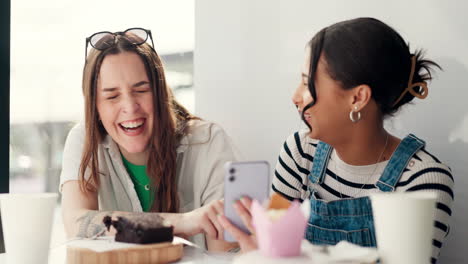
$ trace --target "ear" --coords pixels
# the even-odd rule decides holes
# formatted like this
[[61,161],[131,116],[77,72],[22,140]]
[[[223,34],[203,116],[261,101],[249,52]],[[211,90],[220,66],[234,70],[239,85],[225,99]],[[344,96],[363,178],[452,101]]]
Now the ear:
[[361,111],[370,101],[372,97],[372,92],[371,88],[367,85],[359,85],[352,89],[351,91],[350,104],[350,108],[352,109],[356,109],[356,111]]

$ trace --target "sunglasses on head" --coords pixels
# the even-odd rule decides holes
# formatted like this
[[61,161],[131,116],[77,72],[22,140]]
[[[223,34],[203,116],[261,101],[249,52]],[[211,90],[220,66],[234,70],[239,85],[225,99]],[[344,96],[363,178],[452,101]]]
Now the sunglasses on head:
[[97,32],[86,38],[85,57],[85,61],[87,58],[87,48],[89,43],[94,49],[100,50],[104,50],[115,45],[117,42],[117,36],[123,37],[127,40],[132,44],[137,45],[141,45],[147,41],[148,37],[151,39],[151,43],[154,50],[154,45],[152,37],[151,31],[146,29],[140,28],[130,28],[122,32],[117,32],[113,33],[108,31]]

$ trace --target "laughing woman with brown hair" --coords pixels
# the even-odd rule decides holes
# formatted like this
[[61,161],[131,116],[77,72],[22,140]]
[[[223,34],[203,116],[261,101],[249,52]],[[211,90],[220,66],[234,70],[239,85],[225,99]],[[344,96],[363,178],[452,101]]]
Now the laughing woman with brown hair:
[[225,162],[237,159],[231,141],[221,127],[192,115],[176,101],[166,82],[162,63],[154,48],[147,43],[148,38],[153,42],[150,30],[133,28],[122,32],[99,32],[86,39],[92,48],[86,59],[83,77],[83,91],[85,103],[85,120],[70,131],[65,145],[60,185],[64,223],[68,237],[89,237],[106,232],[102,219],[108,215],[113,217],[134,212],[145,212],[159,216],[172,223],[176,235],[187,237],[202,234],[195,237],[195,242],[212,250],[226,250],[232,246],[221,241],[223,231],[215,216],[223,211],[223,173],[222,168]]

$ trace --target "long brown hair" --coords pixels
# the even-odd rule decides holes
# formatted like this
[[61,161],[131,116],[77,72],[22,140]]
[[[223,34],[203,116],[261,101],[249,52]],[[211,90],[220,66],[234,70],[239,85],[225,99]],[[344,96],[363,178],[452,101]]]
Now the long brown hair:
[[[127,52],[133,52],[139,55],[143,61],[151,86],[153,97],[153,121],[152,136],[149,142],[149,152],[147,164],[147,173],[151,182],[151,190],[156,194],[150,211],[159,212],[177,212],[179,208],[178,190],[176,172],[176,148],[186,131],[188,120],[199,119],[191,114],[181,105],[175,99],[171,90],[166,83],[163,66],[160,58],[154,49],[146,43],[139,45],[133,45],[125,37],[119,37],[116,45],[104,50],[91,49],[84,67],[83,78],[83,92],[85,103],[85,127],[86,131],[84,149],[80,166],[80,189],[85,193],[98,191],[99,185],[99,174],[98,145],[105,137],[107,133],[99,119],[96,103],[97,82],[101,65],[106,55]],[[89,174],[89,178],[85,177]]]

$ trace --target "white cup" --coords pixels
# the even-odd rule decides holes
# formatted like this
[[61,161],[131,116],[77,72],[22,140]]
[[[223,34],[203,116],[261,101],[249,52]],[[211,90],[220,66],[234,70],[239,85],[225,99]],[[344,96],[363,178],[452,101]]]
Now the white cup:
[[409,192],[405,193],[379,193],[370,195],[372,206],[378,251],[381,260],[383,264],[403,264],[407,263],[415,264],[430,263],[432,248],[432,242],[434,227],[436,194],[429,192]]
[[0,205],[6,255],[7,264],[29,264],[33,263],[38,264],[45,264],[48,260],[49,248],[53,219],[53,215],[57,200],[58,195],[55,193],[40,193],[32,194],[0,194]]

